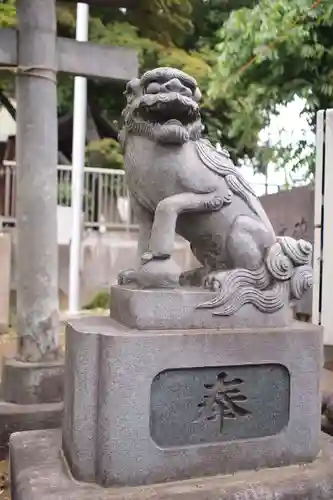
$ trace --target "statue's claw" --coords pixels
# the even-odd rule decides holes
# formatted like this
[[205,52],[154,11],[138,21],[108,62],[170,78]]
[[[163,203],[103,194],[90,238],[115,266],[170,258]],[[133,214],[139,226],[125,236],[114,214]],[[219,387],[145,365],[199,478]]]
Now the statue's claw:
[[146,262],[141,268],[139,272],[141,285],[147,288],[162,288],[169,287],[173,288],[179,286],[179,279],[180,271],[177,265],[170,259],[160,259],[153,257],[150,261]]
[[214,272],[216,273],[211,273],[207,276],[206,277],[203,284],[204,288],[208,289],[215,292],[216,291],[220,290],[222,287],[222,282],[221,278],[224,273],[218,272]]
[[207,274],[207,270],[203,267],[202,267],[197,268],[182,272],[179,279],[179,284],[182,286],[193,286],[202,287],[203,283],[203,279],[206,275]]
[[152,259],[143,265],[136,271],[132,269],[122,271],[118,276],[118,285],[126,285],[135,283],[140,288],[173,288],[178,287],[180,271],[177,265],[171,261],[171,259],[158,260]]
[[118,285],[126,285],[135,282],[135,272],[133,269],[129,269],[123,271],[118,274]]

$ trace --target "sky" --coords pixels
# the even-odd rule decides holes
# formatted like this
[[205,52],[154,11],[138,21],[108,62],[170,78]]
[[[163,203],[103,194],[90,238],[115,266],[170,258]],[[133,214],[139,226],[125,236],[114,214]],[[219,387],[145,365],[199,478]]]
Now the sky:
[[[4,107],[0,107],[0,141],[2,142],[6,142],[8,138],[9,135],[15,135],[16,133],[16,123]],[[15,101],[11,99],[10,98],[11,103],[15,106]]]

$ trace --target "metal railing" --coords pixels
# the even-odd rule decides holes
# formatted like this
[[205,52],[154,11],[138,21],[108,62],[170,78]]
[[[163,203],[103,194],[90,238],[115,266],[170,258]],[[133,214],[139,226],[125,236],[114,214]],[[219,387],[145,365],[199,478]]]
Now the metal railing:
[[[84,226],[87,228],[100,228],[104,226],[107,229],[129,229],[137,227],[132,209],[130,203],[128,190],[125,181],[124,171],[102,168],[85,167],[84,172],[84,183],[83,202]],[[72,167],[62,165],[58,167],[58,204],[62,206],[71,207],[71,185]]]
[[[104,229],[137,229],[137,224],[130,203],[128,191],[125,180],[124,171],[102,168],[84,167],[84,189],[83,204],[84,224],[85,228]],[[7,224],[15,225],[16,174],[16,162],[6,161],[0,167],[0,219]],[[58,187],[58,204],[67,207],[71,207],[71,185],[72,167],[68,165],[58,165],[57,169]],[[277,192],[284,188],[278,185],[261,183],[252,183],[259,195]]]
[[15,224],[15,210],[16,188],[16,169],[15,171],[16,162],[6,161],[2,164],[0,164],[0,217],[4,223]]
[[[137,224],[130,203],[128,191],[125,181],[124,171],[101,168],[84,167],[84,190],[82,211],[84,215],[84,228],[126,229],[137,229]],[[0,167],[0,218],[3,223],[15,225],[16,179],[16,163],[12,161],[5,161]],[[71,187],[72,167],[68,165],[58,165],[57,169],[58,191],[58,206],[71,207]]]

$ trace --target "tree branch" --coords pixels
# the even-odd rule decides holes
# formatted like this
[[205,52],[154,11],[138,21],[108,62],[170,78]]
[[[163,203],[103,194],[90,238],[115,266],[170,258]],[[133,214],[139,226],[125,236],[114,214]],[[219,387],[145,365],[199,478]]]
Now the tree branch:
[[12,104],[9,99],[4,93],[2,89],[0,89],[0,103],[2,104],[13,119],[15,122],[16,120],[16,110],[14,106]]
[[106,118],[102,116],[102,112],[100,107],[94,95],[94,87],[91,81],[90,84],[91,91],[88,90],[88,103],[91,115],[96,125],[99,134],[101,138],[110,138],[118,140],[118,132]]

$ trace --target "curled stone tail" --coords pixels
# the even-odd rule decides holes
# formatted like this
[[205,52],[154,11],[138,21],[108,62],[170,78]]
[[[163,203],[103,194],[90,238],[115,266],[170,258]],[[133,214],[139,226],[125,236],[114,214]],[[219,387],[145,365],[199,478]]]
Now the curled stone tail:
[[307,290],[312,288],[313,282],[313,271],[311,266],[308,265],[304,265],[297,268],[296,269],[291,280],[290,287],[291,298],[297,299],[301,299],[303,295]]
[[312,244],[304,240],[296,240],[290,237],[279,237],[274,245],[269,249],[266,260],[266,266],[272,276],[277,280],[288,281],[290,286],[290,299],[300,299],[307,290],[312,287],[313,279],[313,273],[311,264],[312,258]]
[[260,311],[264,313],[273,313],[281,309],[285,305],[287,296],[287,287],[285,283],[275,283],[271,288],[263,291],[258,290],[253,287],[246,286],[235,291],[228,302],[222,310],[213,313],[213,315],[220,316],[228,316],[237,312],[244,304],[251,304],[257,308]]
[[246,269],[236,269],[219,273],[218,278],[219,285],[221,292],[213,299],[205,303],[198,305],[198,308],[212,308],[219,307],[225,304],[229,304],[236,290],[246,287],[248,289],[252,287],[256,287],[260,289],[266,288],[269,284],[269,275],[263,265],[261,268],[255,271],[251,271]]
[[264,264],[260,269],[253,271],[242,269],[237,269],[225,272],[219,279],[221,291],[215,298],[208,302],[199,305],[198,308],[219,308],[213,314],[217,316],[229,316],[237,312],[240,308],[246,304],[251,304],[262,312],[271,313],[276,312],[284,306],[288,293],[286,283],[275,283],[271,286],[271,278]]
[[234,314],[245,304],[251,304],[260,311],[266,313],[276,312],[288,304],[291,299],[300,299],[306,290],[312,287],[312,269],[311,265],[312,253],[312,245],[304,240],[297,240],[289,237],[277,238],[276,242],[268,249],[264,263],[258,270],[236,269],[218,273],[212,278],[215,287],[217,283],[220,292],[212,300],[197,306],[199,308],[219,308],[213,315],[226,316]]

